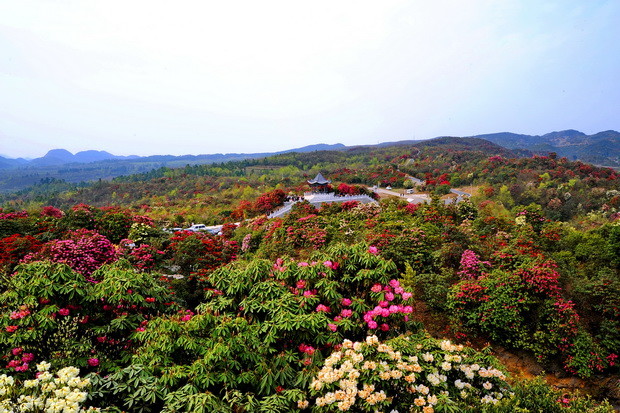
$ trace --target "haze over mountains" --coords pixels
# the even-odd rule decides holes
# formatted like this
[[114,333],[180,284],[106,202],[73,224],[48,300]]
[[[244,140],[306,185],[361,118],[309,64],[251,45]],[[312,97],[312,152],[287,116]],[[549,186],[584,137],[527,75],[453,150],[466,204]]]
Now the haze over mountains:
[[[102,179],[110,179],[116,176],[145,172],[162,167],[180,167],[190,164],[202,164],[260,158],[288,152],[309,152],[323,150],[347,150],[353,148],[340,144],[318,144],[277,152],[188,155],[118,156],[105,151],[89,150],[74,154],[64,149],[52,149],[45,156],[31,160],[0,157],[0,191],[15,191],[39,182],[43,179],[62,179],[68,182],[77,182]],[[574,130],[564,130],[539,136],[526,135],[507,132],[479,135],[463,138],[438,138],[427,140],[411,140],[381,143],[375,146],[423,144],[428,145],[474,145],[501,146],[495,150],[501,154],[504,148],[511,150],[503,153],[515,156],[524,156],[554,152],[559,156],[605,166],[620,166],[620,132],[610,130],[590,135]]]

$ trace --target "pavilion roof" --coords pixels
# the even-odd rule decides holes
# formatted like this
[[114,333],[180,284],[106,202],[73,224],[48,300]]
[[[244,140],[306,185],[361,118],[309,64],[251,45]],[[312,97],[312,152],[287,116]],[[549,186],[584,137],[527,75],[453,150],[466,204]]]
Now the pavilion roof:
[[308,180],[307,182],[310,184],[316,184],[323,185],[328,184],[332,181],[325,179],[322,174],[319,172],[313,180]]

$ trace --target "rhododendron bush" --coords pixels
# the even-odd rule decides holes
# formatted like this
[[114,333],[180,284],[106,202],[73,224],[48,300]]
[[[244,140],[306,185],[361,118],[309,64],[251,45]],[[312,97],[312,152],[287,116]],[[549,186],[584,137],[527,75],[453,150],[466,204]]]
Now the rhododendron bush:
[[280,411],[289,411],[299,398],[301,388],[308,384],[315,368],[344,338],[361,339],[370,332],[384,338],[394,337],[406,331],[418,329],[418,325],[412,321],[412,295],[400,285],[394,264],[381,258],[365,245],[345,246],[339,244],[326,253],[318,253],[306,262],[284,258],[233,263],[210,274],[202,285],[206,292],[205,302],[198,307],[197,314],[183,312],[171,317],[151,320],[135,338],[141,343],[133,362],[146,367],[165,388],[163,402],[169,410],[191,410],[202,403],[206,411],[227,411],[255,400],[256,406],[266,409],[270,406],[279,406]]
[[238,251],[238,246],[236,242],[227,240],[223,238],[206,233],[198,232],[182,231],[176,233],[171,237],[171,241],[169,249],[172,255],[172,263],[179,266],[180,270],[183,274],[193,276],[197,275],[200,277],[205,275],[216,268],[229,262],[235,259]]
[[99,282],[90,282],[63,263],[37,262],[18,266],[13,276],[4,280],[0,297],[0,350],[3,361],[0,370],[23,372],[31,371],[35,363],[46,359],[56,366],[68,363],[94,370],[111,368],[129,355],[132,334],[154,316],[166,312],[173,311],[172,298],[168,290],[149,274],[137,273],[125,262],[120,261],[111,266],[105,266],[91,274]]
[[344,340],[340,348],[331,353],[310,385],[311,400],[298,400],[298,407],[302,409],[312,407],[312,411],[349,411],[369,412],[393,410],[430,413],[443,410],[447,407],[471,407],[497,403],[504,398],[511,396],[505,374],[499,367],[499,363],[491,357],[474,351],[461,345],[455,345],[447,340],[441,341],[422,335],[403,335],[382,343],[376,336],[369,336],[362,342]]
[[[551,361],[559,357],[567,371],[584,376],[589,376],[596,372],[600,372],[609,366],[609,356],[615,360],[613,349],[605,350],[594,343],[592,339],[579,323],[579,316],[575,310],[574,303],[562,298],[556,266],[553,262],[539,260],[524,265],[512,272],[495,270],[485,274],[476,279],[467,279],[456,285],[449,296],[448,306],[454,318],[466,331],[480,331],[496,342],[500,342],[510,347],[530,350],[542,360]],[[468,257],[466,273],[472,275],[472,258]],[[580,348],[585,339],[588,349]]]
[[113,244],[105,237],[93,231],[83,229],[68,232],[64,239],[50,241],[42,246],[39,251],[28,255],[24,259],[25,262],[48,260],[67,264],[73,269],[85,276],[89,276],[98,268],[103,264],[113,262],[116,258],[116,250]]
[[15,234],[0,240],[0,272],[3,271],[7,273],[11,272],[16,264],[25,256],[30,253],[40,250],[41,244],[37,239],[32,236],[28,235],[23,236],[19,234]]

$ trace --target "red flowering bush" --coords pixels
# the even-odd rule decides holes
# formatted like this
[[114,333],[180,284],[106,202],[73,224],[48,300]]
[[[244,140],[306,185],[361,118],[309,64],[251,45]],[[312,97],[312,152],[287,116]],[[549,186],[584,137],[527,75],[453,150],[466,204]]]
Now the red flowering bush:
[[122,240],[119,246],[119,253],[133,265],[136,269],[143,271],[150,271],[155,267],[157,263],[162,261],[165,253],[156,249],[156,248],[147,244],[143,244],[139,246],[135,246],[132,241],[125,239],[127,240]]
[[42,244],[35,238],[29,235],[23,236],[19,234],[15,234],[0,240],[0,271],[11,272],[16,264],[27,254],[38,251]]
[[[324,229],[326,225],[325,219],[314,214],[312,214],[299,218],[286,227],[286,240],[283,242],[288,242],[295,248],[307,248],[309,247],[317,249],[323,246],[327,242],[328,236],[328,232]],[[288,219],[287,223],[291,221]],[[279,240],[275,242],[282,242]]]
[[208,233],[200,232],[181,231],[174,234],[171,238],[171,243],[168,250],[171,255],[171,263],[180,267],[180,271],[186,275],[199,275],[199,277],[203,277],[211,271],[236,259],[238,252],[238,246],[236,241],[231,240],[227,240],[222,237],[212,235]]
[[52,206],[47,206],[43,208],[41,212],[41,216],[55,218],[60,218],[65,214],[61,210]]
[[267,213],[271,212],[276,207],[283,204],[283,203],[286,198],[286,193],[280,189],[276,189],[276,190],[263,194],[258,198],[256,200],[253,205],[253,209],[256,213],[260,214]]
[[[568,372],[586,377],[597,371],[601,371],[609,365],[600,354],[602,350],[579,324],[579,316],[574,308],[574,304],[561,296],[562,290],[559,284],[559,276],[552,261],[539,260],[509,272],[495,270],[476,279],[468,279],[455,285],[448,297],[448,308],[456,323],[467,331],[478,331],[486,335],[495,342],[514,348],[530,350],[542,361],[548,362],[560,358],[563,366]],[[590,350],[586,353],[579,344],[585,340],[590,343]]]

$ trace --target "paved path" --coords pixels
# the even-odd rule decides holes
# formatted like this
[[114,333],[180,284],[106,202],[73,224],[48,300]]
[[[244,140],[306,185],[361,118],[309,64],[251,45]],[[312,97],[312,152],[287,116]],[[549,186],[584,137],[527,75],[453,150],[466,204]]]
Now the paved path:
[[[328,194],[315,194],[305,195],[304,200],[319,208],[324,203],[328,203],[352,201],[357,201],[361,203],[377,203],[374,199],[367,195],[336,196],[332,193]],[[290,202],[286,202],[282,207],[268,215],[268,218],[276,218],[289,213],[293,205],[300,201],[292,201]]]

